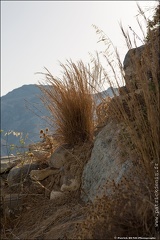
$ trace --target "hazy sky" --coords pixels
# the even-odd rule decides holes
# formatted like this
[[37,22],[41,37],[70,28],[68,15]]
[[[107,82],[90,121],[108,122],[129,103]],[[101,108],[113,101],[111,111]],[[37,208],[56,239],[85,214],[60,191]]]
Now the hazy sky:
[[[71,59],[75,62],[80,59],[87,63],[90,61],[89,52],[94,53],[105,49],[104,43],[98,43],[98,36],[92,26],[94,24],[104,31],[118,49],[122,60],[126,52],[125,42],[120,29],[119,24],[120,20],[126,30],[129,24],[137,33],[141,33],[136,20],[136,16],[138,12],[136,1],[1,1],[1,94],[2,96],[14,89],[26,84],[34,84],[44,79],[42,76],[34,74],[37,72],[45,72],[44,67],[47,67],[53,75],[59,76],[60,71],[59,62],[65,63],[66,59]],[[137,1],[144,10],[151,6],[155,6],[156,1]],[[149,11],[147,14],[151,14]]]

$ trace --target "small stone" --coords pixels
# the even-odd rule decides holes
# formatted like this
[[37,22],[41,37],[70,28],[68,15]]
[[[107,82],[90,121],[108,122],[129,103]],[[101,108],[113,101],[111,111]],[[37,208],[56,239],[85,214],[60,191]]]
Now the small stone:
[[56,174],[59,172],[59,169],[55,169],[45,168],[47,169],[37,170],[32,170],[30,173],[30,178],[34,180],[42,180],[46,178],[51,175]]
[[63,197],[64,195],[64,193],[57,191],[52,190],[50,194],[50,200],[56,200]]

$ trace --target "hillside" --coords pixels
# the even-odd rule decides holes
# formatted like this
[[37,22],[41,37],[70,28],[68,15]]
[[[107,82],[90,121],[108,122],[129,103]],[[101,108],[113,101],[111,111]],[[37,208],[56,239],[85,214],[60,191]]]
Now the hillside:
[[[39,130],[44,127],[48,126],[47,119],[46,121],[46,116],[49,116],[49,112],[44,107],[39,97],[41,93],[40,89],[35,85],[23,85],[22,87],[15,89],[7,94],[1,98],[1,129],[3,130],[1,140],[3,142],[7,141],[8,144],[19,144],[19,138],[10,134],[7,140],[7,136],[4,136],[7,132],[12,131],[19,132],[23,132],[24,139],[27,133],[28,137],[26,140],[26,144],[32,142],[37,142],[39,139]],[[8,154],[6,148],[2,145],[1,155],[5,155]]]

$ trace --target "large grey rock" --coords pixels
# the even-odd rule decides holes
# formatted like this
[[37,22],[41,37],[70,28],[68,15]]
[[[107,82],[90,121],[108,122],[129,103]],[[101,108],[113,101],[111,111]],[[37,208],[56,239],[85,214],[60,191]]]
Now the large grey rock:
[[111,122],[106,125],[96,137],[90,160],[89,160],[84,169],[82,176],[82,189],[81,196],[84,201],[88,201],[89,200],[94,201],[95,197],[98,196],[112,194],[112,188],[106,188],[107,181],[112,181],[114,180],[117,185],[120,182],[123,176],[126,176],[127,173],[131,168],[132,165],[128,158],[123,162],[121,161],[120,148],[118,142],[118,136],[121,128],[117,123]]
[[39,165],[38,163],[27,163],[23,164],[19,164],[13,168],[12,168],[7,177],[7,181],[9,186],[12,186],[20,183],[25,181],[29,176],[31,170],[35,170],[38,169]]

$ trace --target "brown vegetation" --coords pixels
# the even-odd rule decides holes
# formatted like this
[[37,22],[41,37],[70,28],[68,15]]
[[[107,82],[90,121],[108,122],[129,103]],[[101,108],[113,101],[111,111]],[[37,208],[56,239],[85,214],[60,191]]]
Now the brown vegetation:
[[89,69],[84,64],[82,61],[77,63],[77,65],[71,61],[68,61],[66,65],[60,64],[64,71],[63,79],[58,79],[53,77],[51,73],[47,69],[46,77],[46,81],[48,85],[48,88],[41,88],[43,95],[42,100],[45,105],[50,111],[53,117],[52,120],[56,128],[55,134],[58,136],[58,140],[63,143],[68,144],[72,146],[75,144],[86,141],[92,141],[93,137],[94,125],[94,114],[95,106],[92,93],[93,93],[91,73]]

